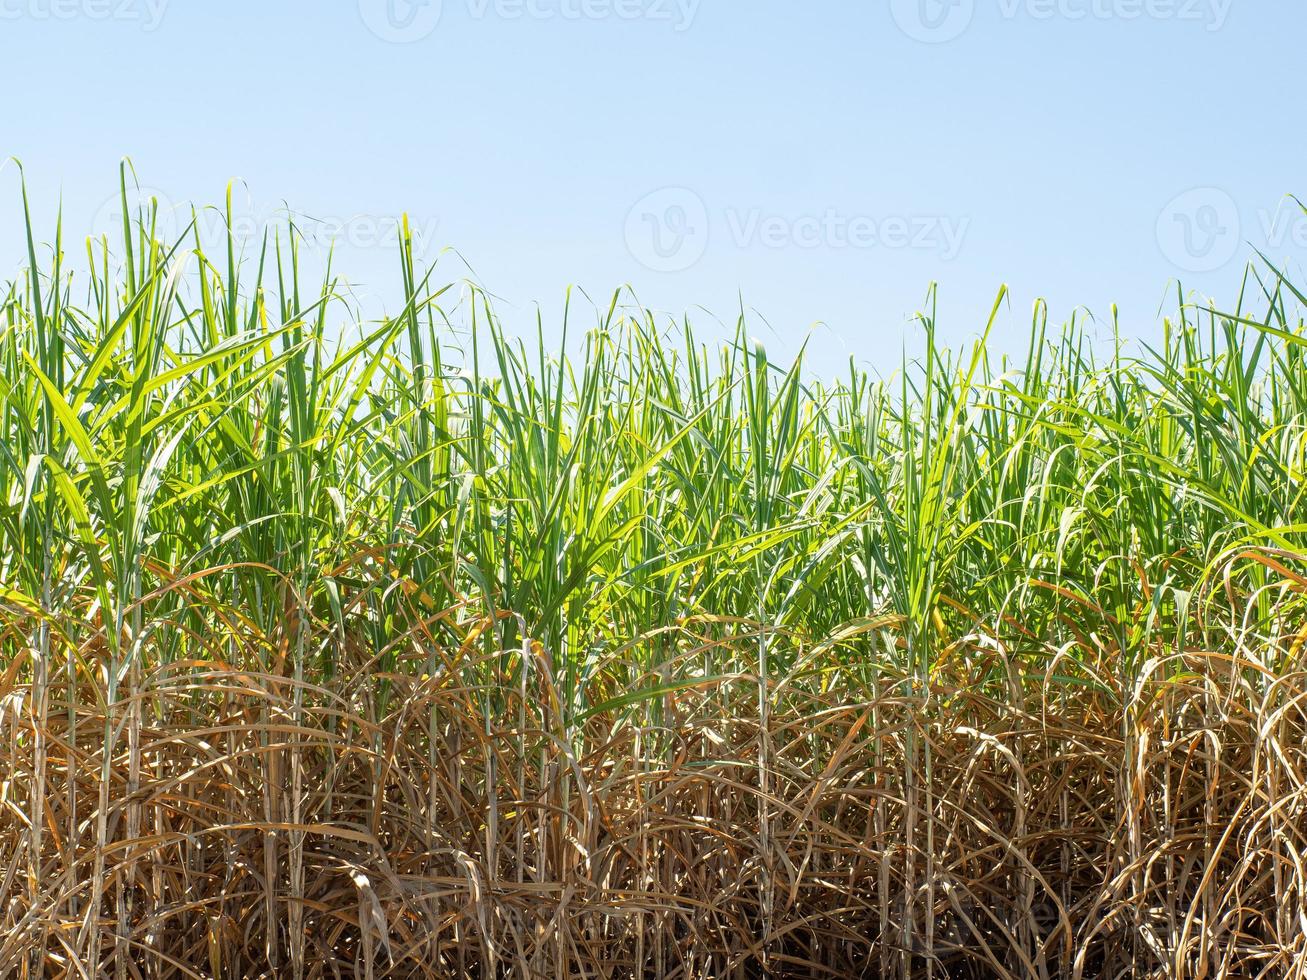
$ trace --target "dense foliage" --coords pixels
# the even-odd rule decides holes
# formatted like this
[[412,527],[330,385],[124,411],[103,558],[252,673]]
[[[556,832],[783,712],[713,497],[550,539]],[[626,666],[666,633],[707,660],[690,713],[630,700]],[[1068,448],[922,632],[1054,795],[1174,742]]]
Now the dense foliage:
[[364,324],[334,280],[304,283],[294,223],[245,256],[234,239],[156,241],[148,207],[113,240],[92,240],[75,276],[59,235],[42,247],[28,218],[29,268],[0,294],[0,635],[6,874],[0,866],[0,972],[166,976],[505,975],[1107,975],[1307,976],[1307,772],[1302,602],[1307,506],[1307,300],[1269,261],[1250,266],[1243,295],[1221,313],[1178,292],[1176,315],[1133,343],[1114,324],[1050,326],[1037,305],[1023,358],[998,358],[982,336],[961,353],[941,348],[928,300],[920,353],[886,381],[855,367],[829,384],[772,361],[741,324],[735,341],[714,349],[614,296],[572,359],[511,339],[476,286],[437,286],[403,239],[398,313]]

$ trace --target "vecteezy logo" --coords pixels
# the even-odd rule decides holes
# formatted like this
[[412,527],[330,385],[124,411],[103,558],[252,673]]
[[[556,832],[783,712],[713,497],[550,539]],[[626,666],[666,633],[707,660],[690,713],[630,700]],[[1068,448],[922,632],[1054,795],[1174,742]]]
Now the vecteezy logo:
[[419,41],[431,35],[438,25],[442,12],[442,0],[358,0],[359,12],[364,23],[373,34],[383,41],[394,43],[411,43]]
[[689,268],[699,261],[706,252],[709,236],[709,218],[707,208],[701,197],[693,191],[683,187],[671,187],[655,191],[642,198],[629,212],[625,226],[625,240],[630,254],[646,267],[657,272],[678,272]]
[[892,15],[900,30],[913,39],[927,43],[942,43],[955,39],[965,31],[974,17],[975,0],[891,0],[890,7]]
[[125,217],[122,196],[117,193],[104,202],[96,211],[90,227],[95,240],[105,235],[112,250],[121,246],[125,227],[124,218],[134,238],[143,223],[146,232],[152,231],[155,239],[167,245],[173,245],[189,223],[189,211],[184,224],[179,210],[162,190],[151,187],[128,187]]
[[1241,224],[1239,210],[1233,198],[1223,190],[1208,187],[1189,190],[1175,197],[1163,210],[1157,221],[1157,239],[1164,256],[1179,269],[1194,273],[1210,272],[1223,267],[1235,257],[1239,245]]

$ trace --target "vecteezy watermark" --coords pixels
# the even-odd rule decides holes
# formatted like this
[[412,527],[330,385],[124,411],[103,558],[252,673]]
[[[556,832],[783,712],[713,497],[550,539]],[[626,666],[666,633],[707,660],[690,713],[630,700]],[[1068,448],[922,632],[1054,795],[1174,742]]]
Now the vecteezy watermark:
[[957,38],[970,26],[975,12],[975,0],[891,0],[890,9],[894,20],[902,32],[915,40],[930,43],[943,43]]
[[957,38],[969,28],[975,17],[978,2],[991,4],[1001,19],[1010,21],[1020,18],[1036,21],[1135,21],[1139,20],[1168,21],[1201,25],[1210,32],[1224,28],[1235,0],[890,0],[891,15],[901,31],[913,39],[928,43],[943,43]]
[[155,31],[161,24],[171,0],[0,0],[0,20],[67,21],[82,19],[93,21],[112,21],[138,23],[145,32]]
[[1201,187],[1185,191],[1172,199],[1161,211],[1156,224],[1157,241],[1165,258],[1179,270],[1195,273],[1213,272],[1224,267],[1236,258],[1246,237],[1251,246],[1270,253],[1307,250],[1307,214],[1298,202],[1287,199],[1278,210],[1257,209],[1254,223],[1246,224],[1234,196],[1216,187]]
[[[508,21],[529,20],[597,21],[606,20],[663,22],[679,32],[689,29],[696,17],[701,0],[457,0],[469,19],[476,21],[495,19]],[[429,37],[440,23],[443,11],[443,0],[358,0],[360,14],[367,28],[381,40],[394,43],[413,43]]]
[[640,199],[629,211],[625,224],[625,240],[630,254],[645,266],[656,272],[678,272],[690,268],[704,256],[709,242],[710,222],[707,206],[697,193],[685,187],[668,187],[653,192]]
[[[299,242],[314,248],[341,246],[356,249],[397,248],[403,231],[400,217],[358,214],[347,217],[302,215],[280,208],[262,208],[250,201],[233,207],[230,223],[226,214],[216,207],[194,208],[174,203],[166,193],[150,186],[130,189],[126,203],[127,225],[135,236],[143,223],[154,238],[169,248],[185,235],[185,249],[197,235],[204,248],[225,248],[229,236],[238,248],[259,248],[264,240],[289,235],[292,224]],[[105,236],[112,251],[121,241],[124,229],[124,210],[121,195],[116,195],[102,203],[90,224],[95,239]],[[436,246],[439,218],[431,218],[416,222],[410,220],[409,230],[417,249],[424,254]]]
[[1287,248],[1298,250],[1307,250],[1307,206],[1294,197],[1285,200],[1274,213],[1261,208],[1258,212],[1258,227],[1269,249],[1276,251],[1282,251]]
[[411,43],[423,40],[436,30],[442,15],[442,0],[357,0],[361,18],[368,29],[381,40],[392,43]]
[[538,20],[598,21],[602,20],[645,21],[670,25],[677,32],[688,30],[696,17],[701,0],[464,0],[473,19]]
[[731,207],[711,212],[701,196],[685,187],[668,187],[653,192],[640,199],[627,215],[623,234],[629,252],[639,263],[656,272],[679,272],[694,266],[705,254],[715,228],[734,248],[862,249],[918,249],[936,252],[945,261],[954,259],[961,252],[971,218],[929,214],[903,215],[875,215],[848,213],[832,207],[818,213],[793,215],[767,212],[762,209]]
[[797,216],[764,213],[759,209],[744,211],[729,208],[725,215],[732,242],[741,249],[757,245],[768,248],[835,249],[917,249],[937,252],[946,261],[957,258],[970,225],[970,217],[954,218],[942,215],[898,215],[876,216],[861,214],[846,214],[835,209],[826,209],[821,215],[809,214]]
[[1214,271],[1229,263],[1238,251],[1241,238],[1241,218],[1236,202],[1228,193],[1217,188],[1205,187],[1182,192],[1169,202],[1158,217],[1156,229],[1159,246],[1169,262],[1181,270],[1198,273]]

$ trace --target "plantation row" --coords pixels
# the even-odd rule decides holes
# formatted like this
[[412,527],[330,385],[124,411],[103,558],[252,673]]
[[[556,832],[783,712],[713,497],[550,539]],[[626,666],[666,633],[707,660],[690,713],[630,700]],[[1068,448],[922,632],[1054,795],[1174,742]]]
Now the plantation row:
[[829,383],[771,361],[745,330],[719,349],[620,301],[589,315],[581,353],[572,360],[511,338],[478,288],[417,268],[405,226],[395,315],[362,324],[336,280],[304,282],[295,226],[243,256],[235,239],[155,241],[148,209],[75,262],[26,224],[30,266],[0,297],[0,729],[3,756],[0,974],[195,976],[1101,976],[1307,976],[1307,761],[1303,749],[1307,392],[1302,292],[1267,261],[1251,267],[1241,296],[1220,313],[1177,292],[1177,313],[1137,342],[1099,343],[1081,319],[1055,328],[1037,305],[1023,358],[998,357],[981,337],[961,352],[937,344],[932,299],[919,317],[920,353],[885,381],[857,367]]

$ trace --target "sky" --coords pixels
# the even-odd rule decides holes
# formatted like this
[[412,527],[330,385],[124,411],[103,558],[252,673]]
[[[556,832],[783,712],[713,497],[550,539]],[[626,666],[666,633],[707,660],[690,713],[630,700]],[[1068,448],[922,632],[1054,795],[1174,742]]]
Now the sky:
[[[1043,297],[1058,322],[1083,309],[1106,335],[1114,302],[1125,334],[1147,343],[1182,289],[1230,307],[1254,248],[1298,271],[1307,257],[1307,218],[1289,195],[1307,196],[1307,130],[1300,124],[1302,38],[1307,35],[1307,4],[1290,0],[336,0],[0,0],[0,81],[9,95],[0,125],[0,155],[22,161],[39,233],[50,240],[61,201],[69,253],[117,219],[118,162],[129,157],[143,195],[158,197],[169,220],[189,220],[189,203],[219,203],[230,183],[247,234],[293,212],[322,256],[334,241],[336,262],[369,317],[402,305],[394,221],[406,212],[438,280],[482,283],[509,331],[534,336],[538,311],[554,344],[568,286],[580,328],[624,285],[637,302],[670,316],[689,315],[699,335],[728,334],[743,307],[752,332],[778,360],[806,345],[815,373],[840,373],[850,358],[885,374],[921,339],[915,315],[938,282],[938,334],[961,346],[983,330],[1001,285],[1010,289],[991,343],[1021,355],[1034,301]],[[12,278],[23,259],[18,169],[10,162],[0,170],[0,278]]]

